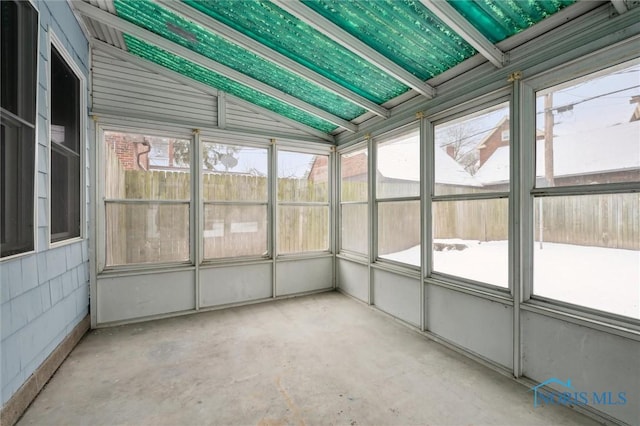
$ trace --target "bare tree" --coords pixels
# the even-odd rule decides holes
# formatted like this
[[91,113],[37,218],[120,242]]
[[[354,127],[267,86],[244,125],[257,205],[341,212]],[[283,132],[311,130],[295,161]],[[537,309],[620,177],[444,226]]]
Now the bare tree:
[[438,139],[442,140],[441,146],[454,160],[460,164],[472,175],[476,173],[479,167],[479,154],[477,150],[478,136],[479,134],[476,128],[470,123],[460,123],[446,128],[438,135]]
[[[238,153],[240,148],[235,146],[229,145],[206,143],[203,150],[203,164],[206,169],[214,171],[228,171],[238,165]],[[189,165],[190,161],[190,144],[186,141],[173,141],[174,157],[176,165]]]

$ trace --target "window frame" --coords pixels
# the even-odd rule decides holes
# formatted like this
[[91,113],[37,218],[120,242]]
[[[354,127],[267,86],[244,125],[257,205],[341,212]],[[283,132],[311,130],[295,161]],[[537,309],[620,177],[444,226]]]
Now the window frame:
[[[424,265],[423,249],[422,249],[424,230],[424,211],[423,207],[422,196],[424,185],[424,173],[425,165],[422,160],[424,148],[423,139],[423,127],[418,116],[417,119],[399,126],[387,132],[382,133],[372,139],[372,145],[370,149],[370,156],[373,150],[373,167],[369,174],[369,178],[373,184],[373,194],[368,195],[373,205],[373,222],[369,224],[370,232],[374,233],[373,242],[373,246],[370,248],[372,264],[381,265],[402,271],[407,270],[420,273]],[[418,191],[417,195],[389,197],[378,197],[378,175],[379,145],[392,140],[403,133],[410,133],[416,129],[418,133],[418,155],[420,167],[419,174]],[[380,217],[379,213],[381,204],[392,203],[401,203],[404,202],[418,202],[420,213],[420,233],[419,231],[421,251],[420,263],[416,265],[380,257],[379,237]]]
[[[15,4],[19,6],[18,13],[23,14],[23,7],[29,7],[34,14],[33,19],[35,23],[35,40],[31,40],[35,48],[32,70],[33,76],[32,88],[33,104],[32,110],[33,124],[24,118],[22,113],[17,115],[0,107],[2,119],[16,124],[16,128],[29,127],[34,136],[30,142],[33,146],[33,156],[32,163],[33,167],[32,180],[33,185],[31,197],[31,232],[23,230],[20,235],[24,236],[26,241],[30,236],[31,248],[14,254],[0,257],[0,263],[14,259],[37,252],[39,248],[38,235],[37,231],[38,227],[38,171],[39,157],[38,140],[40,127],[38,117],[38,113],[40,105],[39,92],[40,71],[39,62],[39,56],[41,47],[40,14],[38,7],[33,0],[23,2],[14,0]],[[20,23],[19,34],[19,43],[24,50],[25,34],[30,32],[30,28],[24,28],[26,19],[22,15],[19,19]],[[21,78],[18,82],[18,92],[24,93],[23,88],[27,83]],[[18,55],[26,61],[27,55]],[[23,60],[20,65],[24,66]]]
[[[98,195],[96,209],[96,230],[98,235],[96,248],[97,256],[97,273],[117,273],[123,271],[154,270],[163,269],[170,267],[192,267],[197,262],[202,262],[196,257],[202,253],[196,250],[198,239],[195,235],[197,227],[195,211],[196,207],[194,198],[199,188],[199,176],[194,173],[194,161],[200,157],[195,155],[196,149],[199,145],[199,135],[195,133],[186,133],[179,130],[173,131],[160,130],[139,126],[128,126],[106,123],[96,127],[96,161],[98,165],[95,170],[97,186],[96,191]],[[151,200],[108,198],[105,190],[106,156],[105,132],[136,134],[156,137],[186,140],[190,142],[190,200]],[[189,206],[189,246],[189,259],[182,261],[150,262],[146,263],[133,263],[117,265],[107,265],[107,234],[106,211],[108,203],[119,203],[139,205],[161,204],[176,205],[185,204]]]
[[[520,202],[522,276],[522,308],[536,312],[539,308],[552,315],[569,316],[624,330],[640,331],[640,319],[621,315],[585,306],[533,294],[534,245],[536,232],[534,218],[537,199],[550,197],[611,194],[640,193],[640,182],[622,182],[544,187],[536,187],[536,104],[537,92],[593,75],[608,73],[616,69],[620,69],[636,64],[640,64],[640,55],[623,48],[606,51],[607,58],[602,58],[603,53],[592,55],[571,64],[551,69],[520,82],[520,90],[522,102],[522,120],[520,132],[521,138],[521,164],[520,179],[522,180]],[[526,117],[535,117],[527,121]]]
[[[370,168],[371,157],[369,144],[365,141],[352,145],[345,149],[341,150],[337,153],[337,173],[338,181],[336,186],[338,193],[336,198],[338,201],[338,225],[336,229],[338,245],[337,250],[339,254],[347,256],[361,259],[365,261],[369,259],[371,250],[370,243],[372,229],[370,222],[370,209],[369,205],[371,198],[370,192],[371,188],[370,181],[371,177]],[[353,201],[344,201],[342,191],[342,161],[343,155],[348,155],[360,151],[364,151],[368,155],[366,167],[367,178],[365,182],[367,189],[367,195],[365,200]],[[365,243],[367,247],[367,252],[363,253],[343,248],[343,234],[342,230],[343,216],[343,205],[364,205],[367,210],[367,235]]]
[[[307,148],[294,143],[281,143],[275,144],[275,140],[272,155],[272,174],[271,199],[273,200],[272,215],[273,220],[271,229],[273,230],[273,241],[271,245],[274,251],[271,256],[276,259],[281,259],[301,257],[316,257],[319,255],[334,253],[334,232],[332,232],[334,224],[334,216],[332,211],[333,199],[335,192],[333,185],[334,165],[333,167],[335,149],[327,145],[326,151],[320,147]],[[279,170],[278,165],[279,155],[281,151],[299,154],[327,156],[327,202],[311,202],[284,200],[278,199],[278,192]],[[318,250],[299,252],[291,252],[281,253],[278,242],[280,229],[279,222],[279,211],[280,207],[324,207],[327,211],[328,220],[327,237],[328,246],[326,250]]]
[[[233,200],[229,201],[217,200],[205,200],[204,194],[200,191],[198,210],[199,209],[203,230],[204,232],[205,210],[205,205],[238,206],[262,206],[266,207],[266,227],[267,231],[266,246],[266,253],[262,255],[253,255],[233,256],[210,258],[205,257],[204,246],[205,237],[203,233],[199,233],[203,237],[196,237],[199,239],[198,244],[202,244],[200,263],[204,265],[209,264],[240,262],[256,260],[257,261],[272,259],[273,255],[272,248],[273,247],[271,230],[272,226],[272,213],[271,181],[273,173],[271,157],[273,155],[271,147],[268,145],[242,141],[238,140],[223,141],[214,136],[202,136],[199,142],[199,149],[202,151],[207,143],[216,143],[239,147],[262,149],[266,150],[267,156],[267,193],[264,201],[251,201]],[[201,158],[198,165],[198,169],[200,184],[201,187],[203,174]]]
[[[516,163],[514,159],[517,154],[516,141],[514,135],[515,109],[511,90],[502,90],[494,93],[487,94],[482,101],[471,105],[461,104],[456,107],[430,117],[426,121],[426,126],[428,130],[426,163],[428,171],[428,182],[426,190],[427,217],[428,229],[426,233],[425,247],[427,262],[425,266],[425,279],[432,280],[468,289],[473,292],[479,292],[510,299],[514,296],[513,281],[514,266],[512,261],[514,257],[514,238],[513,225],[514,205],[513,201],[517,183],[513,178]],[[433,239],[433,225],[434,203],[443,202],[496,200],[508,199],[508,209],[507,238],[508,242],[507,255],[507,273],[508,281],[506,287],[446,273],[434,270]],[[510,123],[509,130],[509,189],[501,191],[490,191],[486,192],[436,195],[435,190],[435,158],[434,151],[441,148],[436,146],[436,126],[496,107],[502,104],[506,104]]]
[[[47,69],[48,91],[48,122],[47,131],[48,177],[47,181],[49,198],[47,203],[48,233],[48,247],[53,248],[84,240],[87,236],[86,187],[86,172],[87,104],[87,83],[86,78],[73,58],[66,49],[52,27],[48,27],[48,51],[49,65]],[[79,192],[77,201],[79,205],[79,235],[61,239],[56,241],[52,240],[57,236],[52,233],[52,155],[54,150],[61,149],[67,151],[72,150],[61,148],[54,148],[51,138],[52,134],[52,118],[51,101],[52,93],[51,89],[52,77],[51,60],[53,47],[75,75],[79,82],[78,97],[78,124],[79,130],[78,139],[78,168]],[[57,234],[63,235],[69,232]]]

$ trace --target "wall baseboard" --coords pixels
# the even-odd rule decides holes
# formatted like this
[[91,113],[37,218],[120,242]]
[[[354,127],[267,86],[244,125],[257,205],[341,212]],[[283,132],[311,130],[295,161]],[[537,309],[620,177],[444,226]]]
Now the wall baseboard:
[[90,316],[86,315],[74,328],[31,375],[7,402],[2,408],[0,415],[0,423],[4,426],[13,426],[26,410],[49,380],[54,374],[63,362],[90,328]]

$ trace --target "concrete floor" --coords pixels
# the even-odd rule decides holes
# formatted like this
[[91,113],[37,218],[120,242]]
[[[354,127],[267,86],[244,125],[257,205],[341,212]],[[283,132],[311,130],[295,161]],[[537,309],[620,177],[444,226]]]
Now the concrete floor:
[[532,408],[532,395],[525,387],[420,335],[386,316],[338,292],[316,295],[107,329],[94,330],[83,339],[21,419],[19,425],[46,424],[84,425],[188,425],[195,424],[242,425],[332,424],[355,425],[408,425],[415,424],[448,425],[489,424],[498,425],[545,424],[588,425],[596,423],[576,412],[561,406]]

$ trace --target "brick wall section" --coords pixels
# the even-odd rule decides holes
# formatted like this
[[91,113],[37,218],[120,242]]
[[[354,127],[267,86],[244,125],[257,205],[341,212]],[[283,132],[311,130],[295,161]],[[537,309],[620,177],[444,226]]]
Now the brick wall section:
[[[49,250],[48,207],[48,169],[49,165],[47,132],[48,124],[48,84],[47,80],[49,37],[50,27],[84,75],[88,76],[89,52],[88,44],[67,2],[49,2],[39,1],[36,5],[39,12],[40,24],[39,30],[37,148],[36,213],[37,217],[36,252],[0,262],[0,311],[1,317],[0,352],[1,360],[0,383],[2,407],[51,353],[88,313],[89,297],[89,247],[86,239]],[[85,154],[85,165],[89,164],[88,145]]]

